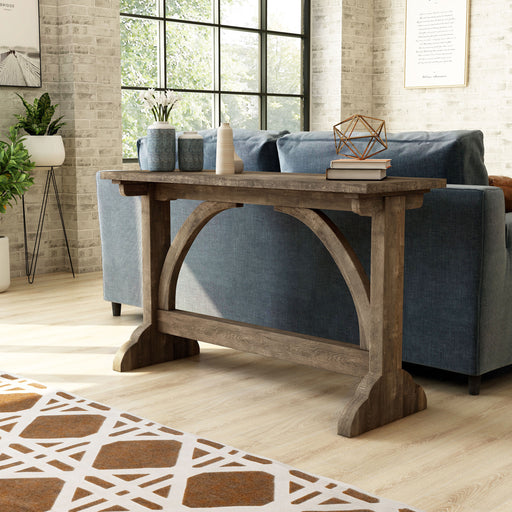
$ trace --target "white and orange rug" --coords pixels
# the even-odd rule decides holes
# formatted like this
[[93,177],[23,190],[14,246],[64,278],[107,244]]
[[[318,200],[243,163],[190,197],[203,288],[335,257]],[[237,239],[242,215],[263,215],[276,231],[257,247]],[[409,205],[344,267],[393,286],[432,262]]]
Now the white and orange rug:
[[148,512],[152,511],[179,512],[289,512],[420,512],[402,504],[374,496],[346,484],[303,472],[278,462],[248,454],[239,450],[164,426],[61,391],[50,389],[37,382],[5,373],[0,375],[0,512]]

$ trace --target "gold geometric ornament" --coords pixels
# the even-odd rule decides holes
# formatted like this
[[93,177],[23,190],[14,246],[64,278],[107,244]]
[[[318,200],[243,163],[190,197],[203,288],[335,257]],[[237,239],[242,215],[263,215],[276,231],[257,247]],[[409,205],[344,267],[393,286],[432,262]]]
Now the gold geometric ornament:
[[[335,144],[337,153],[349,158],[363,160],[375,155],[387,149],[387,138],[385,124],[386,121],[367,116],[356,114],[340,122],[333,126]],[[363,142],[367,142],[366,147],[362,148]],[[349,153],[343,152],[346,149]]]

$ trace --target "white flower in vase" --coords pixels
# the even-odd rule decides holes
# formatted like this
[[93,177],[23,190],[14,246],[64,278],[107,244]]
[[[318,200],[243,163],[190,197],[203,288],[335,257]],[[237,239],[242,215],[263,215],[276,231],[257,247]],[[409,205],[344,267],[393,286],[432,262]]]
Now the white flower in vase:
[[141,93],[141,97],[145,110],[152,113],[156,122],[168,122],[171,111],[179,100],[179,97],[171,90],[154,91],[156,90],[152,88]]
[[169,117],[179,98],[173,91],[167,90],[157,90],[151,88],[140,93],[140,99],[146,112],[151,112],[155,122],[147,127],[147,136],[142,138],[138,142],[138,146],[139,164],[143,170],[155,171],[173,171],[175,167],[176,155],[176,151],[175,128],[169,124]]

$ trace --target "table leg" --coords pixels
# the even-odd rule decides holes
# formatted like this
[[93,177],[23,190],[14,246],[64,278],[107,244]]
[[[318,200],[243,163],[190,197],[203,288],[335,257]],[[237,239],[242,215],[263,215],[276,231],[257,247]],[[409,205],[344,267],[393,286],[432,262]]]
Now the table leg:
[[170,245],[170,201],[156,201],[150,188],[147,194],[141,197],[142,235],[143,283],[143,323],[133,333],[129,341],[119,349],[114,359],[113,368],[118,371],[127,371],[146,366],[163,362],[191,356],[199,353],[199,346],[196,340],[179,337],[159,332],[157,326],[158,294],[160,275],[166,255]]
[[372,216],[370,307],[371,315],[369,340],[369,372],[361,381],[353,397],[340,416],[338,427],[338,434],[348,437],[352,437],[426,408],[426,397],[422,388],[413,381],[410,375],[401,368],[402,358],[403,286],[405,213],[405,197],[401,196],[384,197],[383,208]]

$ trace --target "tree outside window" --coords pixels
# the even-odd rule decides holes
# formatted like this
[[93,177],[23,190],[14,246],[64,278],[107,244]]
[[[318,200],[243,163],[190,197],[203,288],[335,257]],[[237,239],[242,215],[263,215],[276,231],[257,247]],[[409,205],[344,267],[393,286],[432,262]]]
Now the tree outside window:
[[309,0],[121,0],[121,66],[122,88],[123,155],[125,159],[136,158],[136,140],[145,134],[151,120],[141,107],[140,92],[149,88],[174,90],[181,98],[172,113],[170,122],[178,130],[197,130],[217,127],[222,122],[230,122],[234,128],[281,130],[295,131],[308,128],[309,36]]

